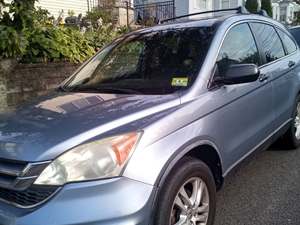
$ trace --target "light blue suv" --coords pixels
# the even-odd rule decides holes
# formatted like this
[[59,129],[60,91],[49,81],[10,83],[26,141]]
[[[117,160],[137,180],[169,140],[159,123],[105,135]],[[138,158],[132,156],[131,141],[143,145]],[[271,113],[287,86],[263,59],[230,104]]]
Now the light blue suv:
[[300,105],[299,101],[300,83],[300,52],[293,38],[283,25],[267,17],[249,14],[240,8],[233,14],[208,16],[202,19],[168,23],[134,32],[119,38],[99,52],[54,92],[24,105],[11,114],[1,116],[0,125],[0,225],[213,225],[216,204],[216,191],[221,187],[224,177],[238,164],[255,150],[264,149],[280,137],[287,147],[296,148],[300,142]]

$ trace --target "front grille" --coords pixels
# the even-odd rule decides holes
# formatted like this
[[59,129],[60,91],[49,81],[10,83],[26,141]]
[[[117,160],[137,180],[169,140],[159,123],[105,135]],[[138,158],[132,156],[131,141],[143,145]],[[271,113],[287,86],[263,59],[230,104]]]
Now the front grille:
[[27,207],[34,206],[38,204],[43,202],[54,194],[58,189],[57,187],[41,187],[33,186],[33,184],[36,179],[46,167],[51,162],[33,163],[29,163],[25,162],[15,161],[0,159],[0,199],[11,204],[21,207]]
[[32,207],[37,205],[45,201],[55,194],[58,190],[60,188],[56,187],[33,187],[23,191],[19,191],[9,190],[4,188],[0,188],[0,199],[1,199],[10,204],[12,204],[19,207]]

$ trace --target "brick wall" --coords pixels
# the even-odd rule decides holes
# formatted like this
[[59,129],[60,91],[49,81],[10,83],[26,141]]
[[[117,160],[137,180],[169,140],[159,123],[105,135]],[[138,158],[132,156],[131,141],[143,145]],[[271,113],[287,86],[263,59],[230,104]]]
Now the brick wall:
[[45,94],[51,90],[57,87],[59,84],[73,73],[79,65],[75,64],[67,63],[60,63],[38,64],[18,64],[10,60],[0,61],[0,112],[4,112],[10,110],[14,108],[26,100],[33,98],[37,96]]

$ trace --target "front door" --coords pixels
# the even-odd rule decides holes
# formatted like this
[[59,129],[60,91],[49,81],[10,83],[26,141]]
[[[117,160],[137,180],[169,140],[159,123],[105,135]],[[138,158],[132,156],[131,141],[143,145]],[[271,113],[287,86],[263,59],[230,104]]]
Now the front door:
[[[223,106],[214,113],[215,129],[223,130],[220,132],[216,132],[217,138],[217,142],[223,147],[223,156],[227,158],[223,160],[228,165],[224,165],[225,170],[228,170],[254,150],[267,139],[273,131],[274,128],[272,123],[274,118],[273,112],[272,95],[272,86],[269,80],[265,79],[260,79],[254,82],[242,84],[227,85],[211,90],[213,96],[212,100],[219,103],[221,102]],[[216,64],[216,72],[215,76],[221,76],[226,73],[228,66],[234,64],[255,64],[260,66],[262,62],[259,53],[256,43],[248,23],[244,23],[233,26],[228,32],[221,47]]]

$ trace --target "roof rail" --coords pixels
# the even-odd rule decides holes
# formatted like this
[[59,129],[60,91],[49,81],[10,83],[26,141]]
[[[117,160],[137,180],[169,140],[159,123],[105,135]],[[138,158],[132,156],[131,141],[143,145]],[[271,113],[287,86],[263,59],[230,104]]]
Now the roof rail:
[[267,10],[262,10],[261,8],[261,10],[256,13],[256,14],[267,17],[270,17],[266,11]]
[[241,14],[245,14],[249,13],[245,7],[241,6],[240,7],[234,8],[223,9],[215,10],[205,11],[196,13],[188,14],[180,16],[167,19],[160,21],[160,23],[164,23],[169,21],[173,21],[174,20],[188,17],[198,15],[210,13],[220,12],[235,11],[237,12],[235,13]]

